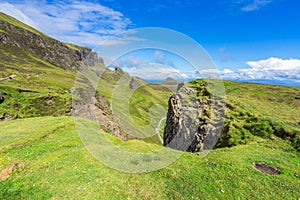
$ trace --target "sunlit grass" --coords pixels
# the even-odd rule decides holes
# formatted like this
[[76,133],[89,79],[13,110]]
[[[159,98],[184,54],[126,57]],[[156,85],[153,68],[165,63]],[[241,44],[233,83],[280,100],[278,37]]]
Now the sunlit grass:
[[[5,148],[0,150],[0,169],[15,162],[21,163],[6,181],[0,182],[0,199],[15,199],[21,196],[25,199],[65,199],[87,199],[113,199],[117,198],[128,199],[192,199],[229,199],[233,198],[250,199],[262,198],[267,199],[296,199],[300,196],[299,179],[294,175],[299,173],[300,166],[298,153],[286,143],[279,139],[272,141],[265,139],[259,139],[255,142],[236,147],[219,149],[211,151],[207,157],[201,158],[198,154],[186,153],[171,165],[161,170],[144,174],[128,174],[107,167],[94,158],[84,147],[76,131],[71,117],[47,117],[5,122],[1,123],[0,137],[10,136],[15,140],[8,140],[0,145],[5,144]],[[262,162],[279,167],[282,173],[278,176],[263,174],[252,167],[252,162]],[[143,152],[146,144],[148,149],[152,146],[141,141],[123,142],[117,138],[111,137],[115,144],[121,147]],[[154,145],[153,150],[158,147]]]

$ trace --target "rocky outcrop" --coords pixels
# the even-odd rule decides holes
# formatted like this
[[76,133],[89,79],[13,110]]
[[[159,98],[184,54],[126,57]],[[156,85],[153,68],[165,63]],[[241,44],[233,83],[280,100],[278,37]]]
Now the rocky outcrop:
[[138,86],[139,85],[136,79],[134,78],[135,77],[131,78],[129,85],[130,89],[136,89]]
[[[212,100],[210,95],[206,88],[207,83],[203,83],[200,89],[188,87],[183,84],[179,84],[177,93],[171,96],[169,100],[169,106],[167,116],[166,125],[164,131],[164,146],[183,151],[196,152],[202,151],[204,149],[211,149],[218,139],[222,126],[219,120],[215,122],[210,119],[213,111],[214,115],[219,117],[224,116],[224,111],[221,106],[217,106],[223,102],[222,100],[214,101]],[[212,110],[213,103],[219,110],[215,108],[216,112]]]
[[4,48],[9,48],[9,46],[17,47],[29,51],[33,55],[52,64],[61,68],[68,69],[79,69],[83,62],[86,66],[91,66],[98,62],[103,63],[102,58],[99,58],[98,55],[89,48],[63,43],[36,31],[33,32],[23,28],[14,25],[5,21],[0,21],[0,45],[4,46]]
[[199,135],[198,125],[199,123],[199,108],[200,106],[197,100],[195,91],[193,89],[185,87],[181,87],[176,94],[172,95],[169,101],[169,106],[167,115],[166,126],[164,130],[164,145],[171,148],[180,150],[185,151],[194,151],[199,148],[202,148],[199,146],[198,148],[197,144],[201,145],[201,141],[197,141],[197,135]]
[[123,140],[127,140],[127,136],[121,130],[118,124],[115,120],[113,116],[110,104],[106,98],[98,93],[98,92],[94,90],[93,86],[87,78],[82,78],[83,82],[85,86],[84,88],[73,88],[71,92],[72,92],[73,96],[72,112],[73,116],[85,118],[98,122],[99,126],[102,130]]

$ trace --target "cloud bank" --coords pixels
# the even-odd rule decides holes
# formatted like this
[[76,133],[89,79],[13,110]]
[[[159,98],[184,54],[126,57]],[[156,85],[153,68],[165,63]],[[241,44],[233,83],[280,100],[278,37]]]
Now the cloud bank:
[[253,80],[267,80],[272,81],[291,82],[300,83],[300,59],[289,59],[285,60],[280,58],[271,57],[264,60],[255,61],[251,61],[247,62],[250,68],[241,69],[233,70],[229,69],[225,69],[221,71],[221,77],[225,79],[250,81]]
[[169,77],[177,80],[182,80],[187,78],[187,75],[186,75],[178,70],[166,65],[161,64],[157,63],[146,63],[148,64],[140,65],[135,68],[131,68],[126,71],[133,76],[137,76],[145,80],[155,80],[160,81],[165,79]]
[[100,42],[114,35],[120,34],[129,27],[132,23],[130,19],[125,17],[122,13],[97,3],[78,1],[53,1],[51,4],[46,1],[24,1],[20,2],[14,1],[4,3],[0,3],[0,11],[12,16],[25,23],[49,35],[50,36],[63,41],[78,44],[85,45],[93,47],[99,45]]
[[110,64],[109,68],[113,68],[116,66],[120,67],[126,72],[133,76],[137,76],[145,80],[156,81],[161,81],[169,77],[175,79],[180,80],[184,80],[189,77],[187,74],[181,71],[174,66],[174,63],[169,60],[167,53],[159,50],[153,50],[147,49],[149,50],[142,50],[137,52],[133,52],[123,56],[119,58],[115,61]]

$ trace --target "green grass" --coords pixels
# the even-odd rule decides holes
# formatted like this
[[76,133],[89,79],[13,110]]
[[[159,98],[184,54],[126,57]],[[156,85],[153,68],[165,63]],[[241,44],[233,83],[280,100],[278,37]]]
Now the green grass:
[[0,104],[0,118],[5,114],[11,118],[22,118],[44,116],[55,116],[68,115],[70,114],[71,100],[71,95],[70,90],[73,86],[73,83],[77,72],[70,70],[66,71],[34,56],[25,50],[10,46],[4,45],[0,50],[0,60],[2,61],[1,65],[3,69],[0,72],[0,77],[5,77],[14,74],[18,76],[14,79],[0,82],[0,91],[5,99],[4,103]]
[[75,50],[79,50],[83,48],[82,46],[77,45],[69,43],[63,43],[70,48]]
[[9,34],[7,32],[1,29],[0,28],[0,33]]
[[300,117],[300,112],[296,112],[300,107],[300,100],[295,98],[300,96],[300,87],[293,87],[269,85],[262,84],[242,83],[238,83],[227,81],[224,82],[225,85],[227,97],[228,102],[237,105],[254,114],[268,118],[274,118],[275,120],[282,121],[290,125],[297,126],[299,127]]
[[[201,158],[198,154],[186,153],[175,162],[161,170],[144,174],[129,174],[108,168],[95,159],[84,147],[75,129],[72,117],[44,117],[38,118],[4,122],[0,124],[1,130],[0,169],[15,162],[19,162],[21,166],[17,167],[8,179],[0,182],[0,199],[115,199],[233,199],[297,199],[300,195],[299,179],[294,174],[300,172],[299,154],[279,138],[271,142],[265,139],[260,139],[256,142],[236,147],[213,150],[207,157]],[[264,162],[268,164],[278,166],[281,170],[282,174],[278,176],[273,176],[259,172],[251,166],[251,162]],[[145,145],[142,141],[123,142],[116,138],[110,137],[117,145],[126,148],[131,148],[142,152]],[[149,148],[157,149],[156,145],[147,144]]]

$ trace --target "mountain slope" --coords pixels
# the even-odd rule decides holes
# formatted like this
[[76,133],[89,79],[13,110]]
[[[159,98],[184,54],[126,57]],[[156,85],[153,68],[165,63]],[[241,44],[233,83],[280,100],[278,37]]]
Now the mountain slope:
[[[13,53],[17,48],[23,50],[26,57],[32,58],[36,57],[58,67],[65,69],[69,68],[74,69],[78,69],[83,61],[89,57],[93,58],[97,62],[98,58],[96,54],[92,53],[91,49],[74,45],[66,44],[51,38],[28,26],[0,12],[0,43],[5,50],[6,51],[2,53],[14,55]],[[98,62],[103,62],[100,58]]]
[[[87,69],[96,79],[100,79],[97,88],[95,103],[98,116],[101,120],[103,129],[112,130],[116,127],[109,104],[113,89],[118,80],[125,75],[130,79],[129,75],[120,70],[110,70],[104,66],[102,59],[88,48],[70,44],[63,43],[51,38],[5,14],[0,13],[0,58],[1,62],[0,67],[0,77],[6,77],[12,74],[16,75],[15,79],[0,82],[0,92],[5,101],[0,104],[0,120],[17,119],[30,117],[71,115],[74,111],[72,107],[72,92],[77,90],[75,82],[78,72]],[[148,91],[145,93],[137,92],[137,97],[142,95],[148,102],[147,106],[133,101],[132,109],[135,116],[143,115],[147,111],[148,107],[154,104],[162,104],[166,107],[165,101],[170,93],[154,89],[151,89],[150,85],[145,85],[143,91]],[[140,123],[147,123],[149,119],[144,120],[139,117]],[[161,94],[165,93],[164,97],[157,96],[157,91]],[[137,78],[131,78],[134,80],[143,81]],[[83,82],[88,82],[84,76]]]

